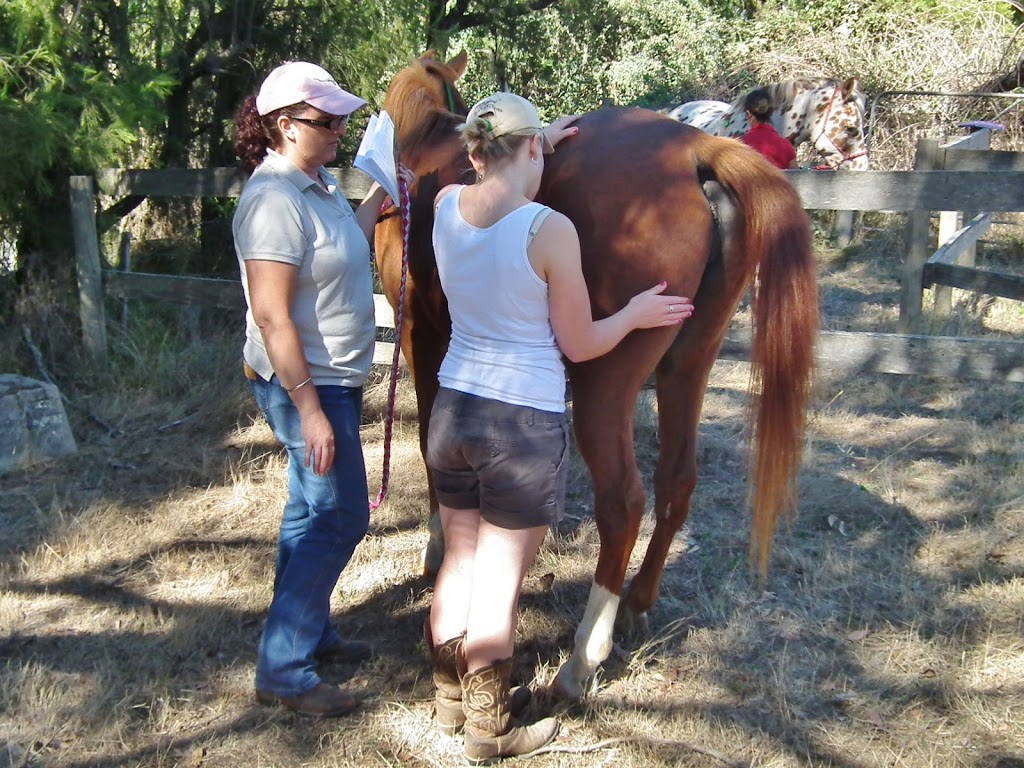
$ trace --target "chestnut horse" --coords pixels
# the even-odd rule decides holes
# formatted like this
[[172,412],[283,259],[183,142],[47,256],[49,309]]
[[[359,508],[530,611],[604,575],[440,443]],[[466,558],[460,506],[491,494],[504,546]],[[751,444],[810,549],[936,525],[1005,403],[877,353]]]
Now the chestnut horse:
[[[746,289],[753,284],[752,388],[761,392],[750,408],[754,439],[751,475],[753,561],[764,578],[777,519],[795,505],[795,487],[819,315],[809,220],[785,176],[740,142],[710,136],[650,110],[607,108],[580,117],[578,134],[562,142],[546,162],[538,200],[566,214],[576,225],[581,239],[583,267],[595,319],[610,315],[641,290],[666,279],[670,292],[694,298],[695,314],[681,326],[633,332],[605,356],[569,367],[575,440],[592,476],[600,551],[587,609],[576,633],[574,652],[555,677],[554,691],[567,698],[580,699],[587,681],[610,652],[615,616],[627,622],[644,615],[655,602],[671,541],[686,519],[697,476],[695,445],[705,385],[734,312]],[[383,106],[395,122],[400,160],[417,174],[410,193],[411,228],[401,347],[412,369],[417,393],[421,444],[424,448],[439,368],[450,336],[450,318],[436,272],[431,242],[434,196],[449,182],[472,183],[474,176],[457,129],[468,109],[453,85],[466,66],[464,53],[445,64],[428,54],[395,75]],[[625,574],[645,507],[645,493],[633,448],[633,417],[636,398],[653,372],[656,380],[660,452],[654,478],[656,525],[642,565],[623,596]],[[385,293],[395,307],[401,272],[401,220],[393,214],[384,216],[376,231],[376,257]],[[443,547],[433,523],[431,556],[437,558]]]

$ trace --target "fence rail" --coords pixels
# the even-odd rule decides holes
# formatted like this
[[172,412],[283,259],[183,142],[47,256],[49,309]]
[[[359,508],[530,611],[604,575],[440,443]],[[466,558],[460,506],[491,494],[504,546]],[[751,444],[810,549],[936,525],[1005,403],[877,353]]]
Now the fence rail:
[[[1024,211],[1024,159],[1013,153],[989,153],[993,159],[986,164],[965,151],[946,155],[947,170],[838,172],[786,171],[806,209],[908,212],[909,251],[904,263],[901,294],[901,334],[823,332],[818,347],[818,365],[851,373],[859,371],[1013,381],[1024,381],[1024,342],[932,337],[910,333],[919,320],[922,288],[937,283],[993,292],[1014,298],[1024,298],[1024,279],[990,273],[963,273],[964,267],[939,259],[928,264],[929,217],[931,211]],[[105,294],[125,299],[157,299],[189,305],[200,304],[240,310],[245,306],[239,281],[150,275],[102,269],[96,226],[96,188],[110,196],[139,196],[230,197],[240,193],[243,179],[235,169],[214,168],[197,170],[104,170],[94,178],[80,175],[70,180],[84,341],[98,363],[106,363],[106,342],[103,306]],[[365,175],[350,169],[336,169],[343,194],[350,199],[359,200],[369,187]],[[749,333],[729,334],[720,356],[724,359],[749,360],[750,351]],[[377,326],[393,329],[393,313],[382,296],[377,297]],[[393,346],[379,341],[374,362],[391,362]],[[928,150],[936,157],[940,151],[937,145]]]

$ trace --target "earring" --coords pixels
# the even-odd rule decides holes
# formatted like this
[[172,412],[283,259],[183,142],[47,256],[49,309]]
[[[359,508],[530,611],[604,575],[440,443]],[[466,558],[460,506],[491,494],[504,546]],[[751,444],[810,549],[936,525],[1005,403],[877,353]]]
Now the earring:
[[539,164],[540,161],[539,158],[533,157],[531,158],[531,162],[535,165]]

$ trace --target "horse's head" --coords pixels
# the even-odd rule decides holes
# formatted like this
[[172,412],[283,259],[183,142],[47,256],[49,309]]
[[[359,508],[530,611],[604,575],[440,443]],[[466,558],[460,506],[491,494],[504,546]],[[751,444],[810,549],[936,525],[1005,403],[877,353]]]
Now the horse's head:
[[825,156],[828,166],[833,170],[867,170],[869,165],[868,151],[865,133],[865,95],[861,89],[857,78],[849,78],[841,83],[830,82],[816,100],[815,111],[817,118],[811,137],[814,147]]
[[770,86],[771,99],[776,106],[773,123],[779,132],[796,146],[807,141],[824,156],[828,167],[834,170],[868,170],[868,158],[864,127],[865,97],[856,78],[850,78],[841,83],[833,80],[799,78]]
[[467,68],[467,54],[462,52],[446,63],[436,59],[433,51],[429,51],[395,75],[386,95],[383,106],[395,123],[399,148],[418,145],[422,142],[441,124],[448,126],[461,120],[469,110],[454,84]]
[[[437,325],[437,332],[447,339],[447,310],[436,276],[431,238],[434,200],[438,191],[449,183],[470,183],[475,175],[456,127],[465,121],[468,108],[453,84],[466,69],[467,57],[464,52],[447,62],[438,61],[431,51],[395,74],[382,106],[395,123],[398,160],[415,173],[415,180],[409,189],[408,232],[403,232],[402,222],[406,218],[389,211],[378,223],[375,236],[375,256],[383,289],[393,306],[399,306],[405,283],[403,257],[406,241],[409,274],[416,288],[421,311],[429,305],[430,311],[419,317],[421,333],[427,325]],[[403,331],[403,349],[414,371],[415,367],[406,327]],[[404,302],[410,303],[411,291]]]

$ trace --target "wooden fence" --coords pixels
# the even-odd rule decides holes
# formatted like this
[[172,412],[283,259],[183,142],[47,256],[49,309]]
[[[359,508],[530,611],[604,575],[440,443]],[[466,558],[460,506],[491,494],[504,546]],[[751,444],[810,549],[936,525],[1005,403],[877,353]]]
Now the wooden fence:
[[[976,244],[989,230],[993,222],[992,209],[985,207],[983,211],[945,211],[940,214],[938,237],[939,248],[925,260],[922,266],[922,283],[924,287],[935,286],[935,312],[948,313],[951,308],[951,287],[1024,301],[1024,277],[1002,271],[974,269]],[[990,151],[991,130],[984,129],[943,145],[931,140],[921,140],[917,150],[914,168],[975,171],[1024,171],[1024,153]],[[921,239],[913,243],[915,260],[919,260],[928,252]],[[921,220],[913,225],[923,233],[928,227],[921,212],[915,212]]]
[[[858,371],[1024,382],[1024,343],[920,335],[922,292],[928,284],[943,284],[1024,298],[1024,278],[976,272],[966,277],[959,271],[967,268],[938,260],[929,265],[929,223],[931,211],[1024,211],[1024,162],[988,152],[996,159],[979,162],[975,152],[947,153],[941,170],[840,172],[786,171],[806,209],[908,212],[908,248],[902,271],[900,313],[902,334],[823,331],[818,347],[818,365],[850,374]],[[133,299],[145,298],[240,309],[244,306],[240,282],[131,273],[103,268],[97,233],[97,191],[110,196],[189,197],[237,197],[244,181],[235,169],[195,170],[105,170],[95,177],[71,177],[71,196],[84,342],[98,364],[106,363],[105,296]],[[721,359],[750,360],[750,332],[734,332],[727,338],[720,355]],[[366,177],[354,170],[337,170],[342,189],[347,198],[359,200],[369,187]],[[391,309],[378,296],[377,321],[379,327],[393,327]],[[375,360],[391,361],[391,347],[379,343]]]

